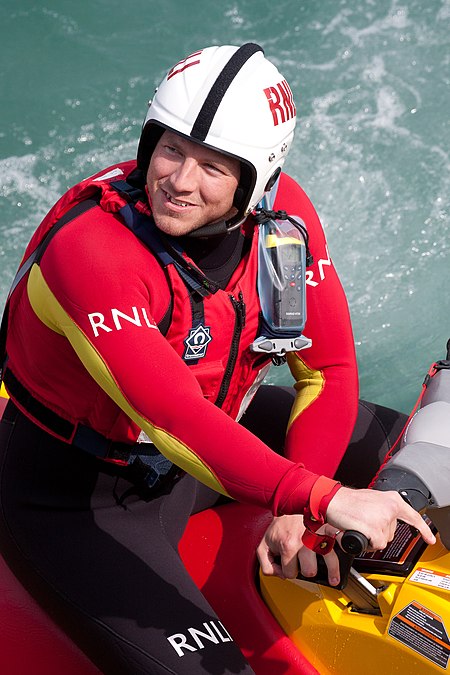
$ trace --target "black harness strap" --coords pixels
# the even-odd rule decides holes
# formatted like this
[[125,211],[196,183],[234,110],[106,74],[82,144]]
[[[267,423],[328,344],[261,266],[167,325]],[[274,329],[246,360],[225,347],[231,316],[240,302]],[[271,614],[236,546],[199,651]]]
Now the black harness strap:
[[[203,298],[190,293],[189,298],[191,307],[192,325],[191,331],[185,341],[185,351],[183,355],[183,360],[190,365],[195,365],[199,363],[199,358],[195,358],[192,347],[187,344],[192,338],[196,328],[205,324],[205,318]],[[205,354],[201,353],[201,357]]]
[[17,378],[10,369],[6,368],[3,379],[8,391],[11,395],[32,417],[65,441],[70,442],[75,430],[75,425],[52,411],[39,401],[33,397]]
[[[42,425],[49,432],[56,435],[64,441],[100,459],[131,467],[132,473],[130,477],[136,483],[148,489],[154,490],[159,488],[168,481],[174,481],[182,475],[182,471],[159,452],[153,443],[141,443],[129,444],[112,441],[93,429],[80,423],[74,424],[48,408],[30,394],[8,367],[4,374],[4,381],[13,398],[34,420]],[[11,400],[8,405],[15,405]]]

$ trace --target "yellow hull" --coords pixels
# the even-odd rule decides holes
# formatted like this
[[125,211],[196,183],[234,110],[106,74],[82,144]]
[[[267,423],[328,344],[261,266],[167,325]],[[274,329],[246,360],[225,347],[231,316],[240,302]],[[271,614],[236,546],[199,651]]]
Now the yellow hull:
[[338,590],[299,580],[283,580],[261,576],[261,590],[265,601],[285,632],[315,668],[323,675],[402,675],[409,674],[426,675],[447,670],[450,654],[450,642],[448,637],[450,629],[450,553],[439,541],[435,545],[426,549],[407,577],[391,576],[372,573],[363,576],[381,590],[377,593],[378,615],[356,612],[346,590]]

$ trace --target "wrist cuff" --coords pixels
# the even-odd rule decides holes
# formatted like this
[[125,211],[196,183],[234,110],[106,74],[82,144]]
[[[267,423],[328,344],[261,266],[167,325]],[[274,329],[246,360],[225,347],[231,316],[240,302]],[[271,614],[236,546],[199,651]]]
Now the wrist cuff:
[[305,526],[313,533],[324,524],[326,519],[326,513],[329,503],[341,486],[339,482],[324,476],[319,476],[311,490],[308,504],[305,508],[303,513]]

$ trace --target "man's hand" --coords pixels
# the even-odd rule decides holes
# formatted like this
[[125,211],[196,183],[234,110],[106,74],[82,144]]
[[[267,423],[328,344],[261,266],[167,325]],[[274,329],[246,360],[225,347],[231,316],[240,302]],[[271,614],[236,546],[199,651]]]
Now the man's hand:
[[[418,530],[426,543],[432,545],[436,540],[430,529],[418,512],[408,505],[396,491],[385,492],[368,489],[354,489],[341,487],[330,502],[327,511],[327,523],[316,533],[334,536],[337,530],[356,530],[368,537],[370,550],[382,550],[392,541],[399,520],[405,522]],[[300,569],[303,576],[314,577],[317,572],[317,558],[315,553],[302,544],[302,537],[305,530],[302,515],[289,515],[274,518],[258,547],[257,554],[263,574],[285,578],[296,578]],[[336,585],[340,582],[338,558],[334,550],[324,556],[328,571],[329,585]]]
[[[300,569],[303,576],[314,577],[317,573],[317,555],[302,544],[302,537],[305,530],[302,515],[289,515],[275,518],[266,531],[257,549],[257,555],[263,574],[270,576],[277,576],[284,579],[289,578],[296,578]],[[324,557],[328,570],[328,577],[330,585],[336,585],[340,582],[339,563],[336,552],[332,551]],[[333,536],[336,532],[336,528],[327,524],[317,531],[321,534],[327,534]]]
[[402,521],[417,529],[427,544],[434,544],[436,540],[430,529],[418,512],[416,511],[403,500],[398,492],[392,491],[385,492],[368,489],[353,489],[341,487],[329,503],[326,516],[327,522],[342,530],[355,530],[361,532],[368,538],[370,550],[382,550],[393,539],[398,521]]

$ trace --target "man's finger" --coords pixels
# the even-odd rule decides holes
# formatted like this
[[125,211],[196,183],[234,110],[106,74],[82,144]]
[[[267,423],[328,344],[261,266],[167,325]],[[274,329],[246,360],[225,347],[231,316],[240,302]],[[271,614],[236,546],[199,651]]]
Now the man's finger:
[[293,579],[297,577],[299,570],[297,554],[295,551],[295,555],[291,555],[285,554],[281,556],[281,564],[283,572],[284,577],[288,579]]
[[299,560],[300,564],[301,572],[304,577],[313,577],[317,575],[317,556],[315,552],[304,546],[299,553]]
[[258,559],[261,569],[262,573],[267,576],[282,576],[281,566],[276,562],[274,557],[267,545],[265,543],[261,543],[257,549],[257,555]]
[[405,502],[403,502],[404,506],[399,514],[398,519],[407,523],[418,530],[426,543],[432,545],[436,542],[436,538],[427,524],[420,515]]
[[328,574],[328,580],[331,586],[336,586],[340,581],[340,569],[338,556],[333,549],[330,553],[324,556],[324,559],[327,566]]

